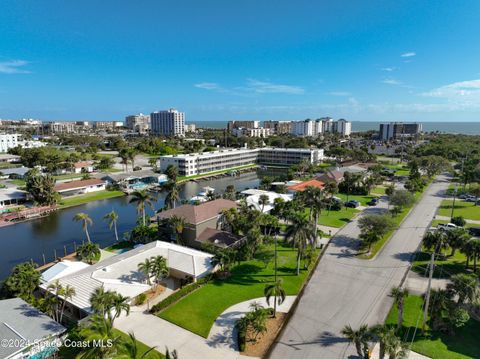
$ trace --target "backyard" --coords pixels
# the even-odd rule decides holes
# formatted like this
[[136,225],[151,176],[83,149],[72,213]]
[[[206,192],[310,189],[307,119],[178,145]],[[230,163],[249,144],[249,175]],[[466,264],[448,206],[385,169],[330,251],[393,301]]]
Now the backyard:
[[[256,260],[250,260],[234,267],[231,272],[231,277],[225,280],[215,280],[200,288],[159,314],[160,317],[206,338],[214,322],[221,313],[232,305],[251,299],[263,297],[264,288],[266,284],[273,281],[273,260],[266,267],[263,262]],[[278,276],[284,279],[283,286],[287,295],[294,295],[299,292],[310,270],[303,270],[303,262],[301,266],[300,276],[296,276],[296,250],[279,244],[278,249]],[[269,245],[268,249],[273,250],[273,245]]]
[[[480,333],[480,322],[470,319],[465,326],[456,330],[455,335],[450,335],[430,330],[428,327],[424,336],[421,332],[422,320],[422,312],[423,299],[419,296],[410,295],[405,301],[404,314],[404,322],[400,337],[404,338],[408,343],[412,342],[411,350],[435,359],[457,359],[480,358],[480,340],[478,340],[478,333]],[[397,321],[397,309],[395,304],[390,311],[385,324],[396,325]]]
[[106,190],[102,191],[99,191],[77,196],[65,198],[62,198],[59,203],[60,208],[64,208],[83,204],[99,200],[107,199],[115,197],[123,196],[125,194],[120,191],[111,191]]

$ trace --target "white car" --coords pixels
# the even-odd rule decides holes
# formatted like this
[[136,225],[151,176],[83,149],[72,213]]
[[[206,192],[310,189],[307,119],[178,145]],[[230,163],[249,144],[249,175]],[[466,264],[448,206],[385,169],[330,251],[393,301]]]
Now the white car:
[[448,230],[453,229],[458,227],[458,226],[452,223],[449,223],[445,224],[439,224],[437,227],[437,229],[442,230]]

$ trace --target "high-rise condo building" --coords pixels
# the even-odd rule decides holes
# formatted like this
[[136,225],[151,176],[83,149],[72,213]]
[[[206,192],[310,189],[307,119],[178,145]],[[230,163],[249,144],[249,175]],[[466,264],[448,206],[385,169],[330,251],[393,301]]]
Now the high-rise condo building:
[[150,121],[150,115],[145,115],[141,113],[139,114],[126,116],[125,120],[125,124],[127,128],[135,132],[140,133],[145,133],[149,130],[151,126]]
[[393,139],[398,139],[402,137],[414,136],[422,132],[422,124],[416,123],[408,123],[395,122],[391,123],[381,123],[379,129],[379,133],[380,139],[387,141]]
[[151,119],[151,132],[156,135],[165,136],[185,136],[185,114],[174,109],[170,109],[165,111],[159,111],[151,113],[150,117]]

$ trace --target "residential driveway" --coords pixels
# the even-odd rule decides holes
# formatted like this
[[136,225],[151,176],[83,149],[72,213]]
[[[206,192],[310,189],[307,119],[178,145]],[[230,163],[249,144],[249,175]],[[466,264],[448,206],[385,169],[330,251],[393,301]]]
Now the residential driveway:
[[[166,347],[177,350],[180,358],[185,359],[194,359],[198,358],[205,359],[224,359],[247,358],[238,352],[238,346],[237,337],[234,329],[236,320],[250,310],[250,305],[254,302],[260,303],[263,307],[268,307],[265,298],[257,298],[245,302],[239,303],[229,308],[221,314],[214,324],[207,339],[197,335],[191,332],[153,315],[144,310],[139,310],[141,307],[133,307],[129,316],[123,315],[115,321],[115,327],[125,333],[134,332],[137,339],[150,346],[154,346],[159,352],[165,352]],[[294,301],[297,296],[287,296],[285,300],[277,309],[280,312],[288,312]]]
[[[274,348],[271,357],[277,359],[300,358],[342,359],[356,357],[354,348],[340,333],[342,328],[349,323],[355,329],[363,323],[371,325],[383,322],[392,304],[392,299],[388,295],[392,287],[398,285],[406,273],[412,255],[416,250],[442,199],[442,195],[448,187],[447,177],[439,176],[437,180],[428,188],[422,198],[375,259],[367,261],[354,257],[359,243],[358,217],[344,227],[332,240],[310,281],[296,310]],[[378,212],[379,208],[367,208],[362,215]]]
[[[208,338],[208,343],[216,348],[223,348],[238,351],[237,330],[236,332],[235,325],[236,321],[249,311],[251,303],[258,303],[264,307],[269,307],[264,297],[262,297],[235,304],[223,312],[217,319],[211,329]],[[277,311],[285,313],[289,311],[296,297],[297,296],[287,296],[282,304],[277,307]],[[270,301],[270,307],[273,307],[273,297]]]

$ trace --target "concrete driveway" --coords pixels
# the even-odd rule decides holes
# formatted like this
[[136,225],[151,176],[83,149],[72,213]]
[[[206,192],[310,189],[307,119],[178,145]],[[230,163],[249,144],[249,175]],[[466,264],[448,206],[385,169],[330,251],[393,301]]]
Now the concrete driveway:
[[[354,347],[340,334],[341,329],[348,324],[355,328],[364,323],[371,325],[383,322],[392,304],[392,299],[388,295],[392,287],[396,286],[400,283],[408,268],[412,255],[416,250],[438,207],[448,186],[448,182],[446,176],[441,176],[427,189],[424,195],[374,260],[360,260],[355,255],[359,242],[358,217],[339,231],[332,241],[307,287],[294,314],[274,348],[271,357],[276,359],[293,358],[312,358],[333,359],[356,358]],[[379,208],[367,208],[362,215],[378,212]]]

